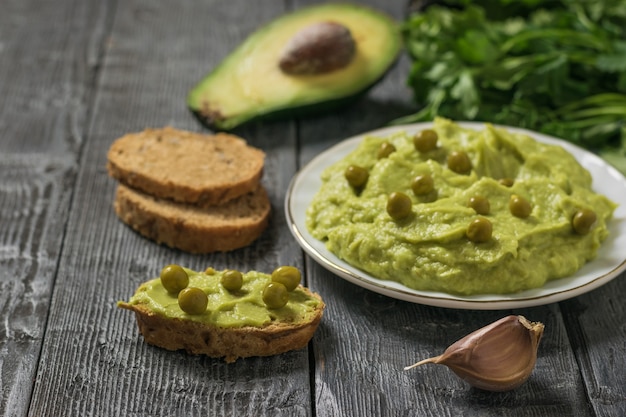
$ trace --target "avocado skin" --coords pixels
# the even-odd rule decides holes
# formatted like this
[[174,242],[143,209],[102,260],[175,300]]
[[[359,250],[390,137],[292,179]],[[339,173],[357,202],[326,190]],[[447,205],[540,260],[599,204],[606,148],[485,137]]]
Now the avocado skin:
[[[375,85],[380,82],[397,61],[401,48],[401,39],[398,25],[388,16],[370,8],[354,4],[328,3],[301,9],[278,18],[258,30],[251,35],[213,70],[191,89],[187,98],[187,106],[196,118],[205,126],[216,131],[228,131],[245,124],[268,120],[280,120],[326,113],[346,106],[354,102],[364,95]],[[280,85],[284,76],[287,86],[284,100],[280,97],[273,97],[266,103],[258,104],[246,97],[240,97],[239,110],[231,113],[226,105],[221,104],[219,94],[210,90],[217,85],[227,85],[235,79],[231,74],[238,73],[238,59],[250,56],[251,51],[269,48],[255,48],[255,42],[264,42],[273,32],[281,30],[281,25],[286,24],[293,26],[297,18],[303,21],[296,26],[299,29],[309,24],[322,20],[338,21],[348,27],[353,33],[368,30],[368,36],[383,39],[370,55],[353,64],[346,70],[324,75],[324,88],[319,88],[319,78],[310,77],[299,83],[297,94],[289,90],[290,76],[279,72],[277,60],[271,58],[265,61],[260,57],[260,63],[277,68],[267,70],[274,72],[274,80]],[[270,54],[275,58],[289,39],[288,36],[276,43]],[[370,20],[366,30],[353,22],[359,21],[365,17]],[[357,48],[371,47],[357,40],[363,38],[362,34],[356,33]],[[248,82],[268,82],[265,78],[248,77]],[[236,85],[231,88],[219,87],[229,91],[236,91],[244,89]],[[210,112],[203,108],[208,101],[210,105]],[[376,68],[363,71],[360,67]],[[312,85],[302,87],[308,80]],[[376,30],[376,35],[371,34],[372,30]],[[306,91],[310,87],[311,95]]]
[[303,118],[326,114],[345,108],[353,104],[363,97],[377,84],[382,80],[388,71],[386,71],[381,77],[360,91],[348,96],[332,99],[322,102],[298,106],[288,107],[281,109],[275,109],[270,112],[263,114],[259,114],[249,117],[244,120],[237,120],[233,123],[234,119],[226,120],[218,120],[212,119],[200,111],[189,108],[193,115],[201,124],[210,129],[216,131],[231,131],[239,127],[249,124],[266,121],[278,121],[304,117]]
[[284,120],[321,115],[344,108],[353,103],[365,95],[370,88],[348,97],[344,97],[323,102],[281,109],[277,109],[267,113],[254,115],[249,117],[244,120],[216,120],[209,117],[202,112],[197,110],[191,109],[192,114],[201,124],[214,131],[231,131],[242,126],[258,122],[268,121],[267,122]]

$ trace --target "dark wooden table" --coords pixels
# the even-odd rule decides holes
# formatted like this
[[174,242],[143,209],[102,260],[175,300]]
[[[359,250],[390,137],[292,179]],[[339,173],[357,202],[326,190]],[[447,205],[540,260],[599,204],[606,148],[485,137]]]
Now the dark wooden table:
[[[113,140],[127,132],[165,125],[206,132],[185,108],[185,96],[192,85],[260,24],[314,1],[250,0],[163,1],[157,0],[0,0],[0,414],[7,416],[144,416],[152,415],[323,416],[626,416],[626,276],[621,276],[595,291],[557,304],[512,311],[469,311],[430,307],[396,300],[359,288],[322,269],[301,251],[288,230],[283,211],[286,189],[294,173],[316,155],[342,139],[380,126],[415,109],[405,83],[410,63],[405,56],[368,95],[350,107],[330,115],[281,122],[252,124],[234,132],[268,153],[264,178],[274,209],[269,229],[257,243],[243,250],[206,256],[190,255],[150,243],[119,222],[112,209],[115,184],[105,173],[106,153]],[[115,302],[131,295],[139,283],[157,275],[162,266],[174,262],[198,269],[208,266],[270,271],[279,264],[293,264],[305,270],[307,284],[324,297],[328,310],[309,348],[273,357],[241,360],[234,364],[149,347],[138,334],[133,315],[116,307]],[[525,385],[508,393],[491,393],[469,388],[444,367],[431,365],[406,373],[403,366],[442,352],[452,341],[507,314],[522,314],[547,326],[535,372]],[[400,19],[404,16],[405,1],[364,1]]]

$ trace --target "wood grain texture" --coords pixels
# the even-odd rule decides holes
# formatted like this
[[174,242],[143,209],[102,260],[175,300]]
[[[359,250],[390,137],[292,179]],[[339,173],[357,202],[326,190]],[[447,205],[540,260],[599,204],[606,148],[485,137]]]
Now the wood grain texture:
[[207,267],[270,270],[282,263],[302,265],[301,251],[292,243],[281,214],[286,184],[295,171],[295,132],[292,123],[249,127],[240,133],[256,146],[269,149],[263,181],[269,191],[274,211],[269,229],[252,247],[224,254],[194,256],[159,246],[137,235],[116,219],[111,207],[115,185],[105,172],[106,152],[114,139],[126,132],[140,130],[145,127],[169,125],[196,130],[201,130],[184,105],[185,96],[192,83],[222,59],[262,19],[270,19],[284,11],[283,2],[264,2],[262,6],[240,1],[237,9],[227,8],[243,22],[235,27],[223,26],[234,17],[221,15],[215,1],[200,6],[197,2],[161,3],[135,1],[119,3],[106,49],[88,142],[85,147],[64,249],[55,289],[31,410],[34,415],[71,415],[82,416],[125,415],[264,415],[311,416],[309,357],[306,349],[270,358],[241,360],[232,365],[216,360],[165,351],[145,345],[138,333],[133,315],[114,307],[117,300],[129,297],[140,283],[155,276],[164,265],[173,262],[198,269]]
[[[248,416],[626,416],[626,307],[626,274],[588,294],[558,304],[510,311],[468,311],[421,306],[374,294],[328,272],[302,253],[290,233],[283,212],[286,189],[295,172],[319,153],[346,138],[379,127],[416,109],[406,82],[410,61],[402,56],[383,81],[350,106],[330,114],[293,120],[245,125],[234,131],[268,154],[263,180],[270,196],[273,212],[268,230],[250,247],[225,254],[191,255],[154,244],[133,232],[116,218],[112,206],[116,183],[106,173],[106,152],[113,141],[124,133],[168,125],[196,131],[206,131],[184,106],[187,91],[256,28],[287,11],[317,3],[312,0],[221,0],[171,2],[152,0],[107,1],[61,0],[54,2],[3,0],[0,11],[0,281],[0,416],[178,416],[201,415]],[[305,270],[305,282],[325,299],[328,309],[309,348],[273,357],[244,359],[230,365],[218,360],[165,351],[143,343],[131,313],[117,308],[115,302],[129,297],[140,283],[157,275],[163,265],[175,262],[198,270],[208,266],[270,272],[278,265],[292,264]],[[528,382],[514,392],[490,393],[470,388],[444,366],[429,365],[403,372],[404,365],[439,354],[460,337],[507,314],[520,314],[547,325],[535,371]],[[402,19],[406,1],[367,0],[362,2]]]
[[626,415],[626,311],[624,299],[626,292],[626,273],[604,286],[585,295],[561,303],[570,339],[585,385],[590,404],[596,416],[617,416]]
[[25,414],[29,401],[34,375],[37,367],[55,273],[62,239],[70,193],[65,186],[72,181],[73,167],[67,161],[42,158],[16,157],[10,159],[0,158],[0,224],[0,315],[3,325],[0,331],[0,410],[6,410],[17,415]]
[[62,4],[7,0],[0,7],[0,154],[0,318],[3,324],[0,336],[0,415],[26,416],[38,364],[52,290],[58,266],[77,168],[77,162],[93,91],[94,66],[97,62],[99,39],[106,25],[107,2],[67,1]]
[[[315,276],[326,281],[322,295],[327,300],[329,308],[327,319],[315,338],[314,350],[319,366],[316,370],[316,409],[319,416],[347,415],[345,410],[368,410],[378,416],[449,416],[466,415],[499,416],[531,415],[542,416],[589,416],[585,401],[585,391],[557,307],[553,306],[515,311],[470,312],[415,305],[385,297],[342,281],[328,272],[318,271]],[[490,393],[471,388],[443,366],[427,365],[408,371],[402,371],[405,366],[426,358],[439,355],[451,344],[473,330],[495,321],[508,314],[522,314],[532,320],[540,320],[546,324],[546,333],[541,345],[537,366],[530,380],[515,391],[504,393]]]
[[85,132],[85,125],[93,94],[93,84],[108,16],[109,1],[66,1],[61,4],[32,1],[7,0],[2,2],[0,18],[0,129],[2,152],[31,152],[76,158]]

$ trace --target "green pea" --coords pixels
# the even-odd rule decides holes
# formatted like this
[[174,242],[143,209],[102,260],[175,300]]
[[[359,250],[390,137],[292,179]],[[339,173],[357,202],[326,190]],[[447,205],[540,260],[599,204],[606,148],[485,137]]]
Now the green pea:
[[589,233],[595,224],[597,220],[597,216],[595,212],[591,210],[587,209],[581,209],[576,212],[572,218],[572,224],[574,231],[578,234],[583,235]]
[[410,198],[405,194],[401,192],[394,192],[389,195],[386,207],[387,212],[393,219],[398,220],[406,217],[410,215],[412,211],[412,202]]
[[428,174],[424,174],[426,175],[421,175],[416,177],[412,182],[411,186],[413,191],[416,196],[428,194],[434,190],[434,181],[432,175]]
[[422,153],[428,152],[433,150],[437,148],[438,135],[435,130],[429,129],[425,129],[415,134],[413,141],[415,149]]
[[499,184],[500,184],[506,187],[510,187],[513,186],[514,182],[515,181],[511,178],[503,178],[498,180]]
[[178,293],[178,304],[181,309],[188,314],[193,315],[198,315],[205,312],[208,304],[208,298],[204,291],[199,288],[193,287],[187,287]]
[[480,243],[489,241],[491,239],[493,227],[491,222],[487,219],[483,217],[480,217],[473,220],[469,225],[466,231],[466,235],[469,240],[476,243]]
[[189,282],[189,278],[187,273],[180,265],[171,264],[164,267],[161,271],[160,276],[160,280],[162,284],[166,291],[172,294],[178,294],[182,290],[188,286]]
[[296,268],[292,266],[280,266],[273,271],[271,275],[272,282],[278,282],[284,285],[289,292],[295,290],[299,284],[301,280],[301,272]]
[[478,214],[485,215],[489,214],[490,210],[490,203],[488,199],[479,195],[470,197],[468,202],[468,206],[474,210]]
[[383,142],[380,146],[377,153],[377,157],[378,159],[382,159],[387,157],[392,153],[396,151],[396,149],[394,145],[388,142]]
[[277,309],[282,307],[286,305],[289,298],[289,294],[287,288],[282,283],[276,282],[269,282],[264,289],[262,294],[262,298],[267,307],[271,309]]
[[226,270],[222,275],[220,281],[223,287],[229,291],[236,291],[240,290],[243,284],[243,276],[241,272],[234,270]]
[[363,187],[367,182],[369,175],[368,171],[366,169],[356,165],[349,165],[344,174],[348,182],[352,187],[357,188]]
[[531,214],[532,208],[531,204],[524,198],[518,195],[513,194],[510,198],[509,203],[509,209],[512,214],[517,217],[522,218],[527,218]]
[[459,174],[468,174],[472,168],[472,164],[470,159],[467,153],[463,151],[453,151],[448,155],[447,160],[447,165],[449,169]]

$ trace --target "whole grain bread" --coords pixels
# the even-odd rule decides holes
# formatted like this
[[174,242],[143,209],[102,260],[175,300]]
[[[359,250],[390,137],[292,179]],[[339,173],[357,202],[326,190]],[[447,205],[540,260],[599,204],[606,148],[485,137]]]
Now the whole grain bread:
[[268,225],[271,205],[265,189],[259,183],[256,189],[219,206],[201,207],[193,205],[177,203],[170,200],[160,199],[119,183],[114,204],[115,211],[122,221],[144,237],[165,245],[193,253],[225,252],[247,246],[257,239]]
[[248,326],[237,328],[223,328],[200,322],[175,318],[169,318],[156,313],[144,305],[140,304],[133,305],[123,302],[118,303],[118,306],[135,312],[137,322],[140,332],[147,343],[169,350],[184,350],[192,354],[205,355],[216,358],[224,358],[226,362],[232,363],[239,358],[258,356],[270,356],[305,347],[315,332],[321,320],[325,306],[320,296],[301,286],[303,291],[321,301],[306,321],[297,323],[274,321],[264,327],[256,327]]
[[166,127],[159,129],[147,129],[141,132],[128,134],[116,140],[109,149],[107,167],[109,174],[119,182],[153,196],[185,203],[206,206],[222,204],[256,189],[263,170],[265,154],[261,150],[248,145],[245,140],[232,135],[223,133],[208,135]]

